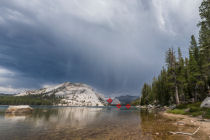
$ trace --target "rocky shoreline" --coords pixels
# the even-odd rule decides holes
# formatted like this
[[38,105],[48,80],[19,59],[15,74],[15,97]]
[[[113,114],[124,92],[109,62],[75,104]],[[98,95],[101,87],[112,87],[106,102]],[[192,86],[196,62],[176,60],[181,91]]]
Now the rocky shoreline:
[[209,140],[210,138],[210,120],[208,119],[202,119],[198,117],[191,117],[187,115],[173,114],[165,112],[167,111],[163,111],[158,113],[164,117],[174,120],[176,122],[172,125],[176,125],[178,126],[183,125],[196,126],[194,127],[199,128],[199,131],[201,131],[205,133],[205,134],[209,136]]
[[166,111],[167,110],[176,108],[176,105],[166,106],[154,105],[148,104],[150,105],[136,106],[136,107],[140,109],[152,110],[161,111]]
[[[210,138],[210,119],[204,119],[200,117],[194,117],[187,115],[175,114],[169,113],[166,111],[171,110],[176,108],[176,105],[166,106],[162,106],[162,107],[158,105],[147,105],[145,106],[136,106],[137,108],[146,110],[151,111],[155,111],[162,116],[169,119],[174,121],[173,125],[176,125],[177,127],[182,126],[191,126],[197,128],[194,132],[199,131],[209,136],[209,140]],[[194,135],[194,133],[192,132],[188,133],[190,132],[184,133],[186,132],[172,132],[173,134],[186,135]]]

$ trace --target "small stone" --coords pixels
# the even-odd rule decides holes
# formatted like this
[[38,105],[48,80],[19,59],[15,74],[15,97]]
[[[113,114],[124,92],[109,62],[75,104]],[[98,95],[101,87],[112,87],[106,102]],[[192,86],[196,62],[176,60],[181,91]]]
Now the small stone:
[[159,133],[157,132],[154,134],[159,135]]
[[183,125],[181,126],[186,125],[182,122],[177,122],[177,125]]
[[188,112],[189,112],[190,108],[188,108],[183,111]]

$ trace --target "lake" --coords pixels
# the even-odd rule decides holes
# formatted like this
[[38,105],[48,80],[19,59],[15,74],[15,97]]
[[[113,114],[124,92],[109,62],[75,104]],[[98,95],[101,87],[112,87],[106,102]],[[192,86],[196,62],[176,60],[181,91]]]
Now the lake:
[[122,106],[120,110],[116,107],[65,107],[43,106],[31,106],[36,109],[34,109],[33,113],[29,115],[17,116],[9,114],[5,114],[4,111],[9,106],[0,106],[0,140],[68,140],[126,140],[137,140],[141,139],[150,140],[160,140],[164,139],[170,140],[203,139],[207,139],[209,138],[199,131],[197,134],[192,137],[191,136],[177,135],[173,135],[169,134],[169,131],[183,131],[192,132],[196,129],[192,126],[183,126],[173,125],[174,120],[167,119],[156,113],[152,112],[144,111],[131,106],[130,110]]

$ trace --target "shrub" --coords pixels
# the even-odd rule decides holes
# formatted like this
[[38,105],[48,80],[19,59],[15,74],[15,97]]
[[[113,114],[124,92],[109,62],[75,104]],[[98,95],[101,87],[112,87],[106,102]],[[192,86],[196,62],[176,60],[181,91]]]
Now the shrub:
[[190,113],[195,112],[200,112],[201,110],[201,108],[199,107],[191,106],[189,112],[192,112]]
[[178,109],[186,109],[187,108],[187,104],[181,104],[176,107]]
[[203,113],[203,117],[206,118],[210,119],[210,109],[205,109],[205,112]]
[[166,111],[169,113],[178,114],[185,114],[185,111],[182,109],[172,109],[174,110],[170,110]]

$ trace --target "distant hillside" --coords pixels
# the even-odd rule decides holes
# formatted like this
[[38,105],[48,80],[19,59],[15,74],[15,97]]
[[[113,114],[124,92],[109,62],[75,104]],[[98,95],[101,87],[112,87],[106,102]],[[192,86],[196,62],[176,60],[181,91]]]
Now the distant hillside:
[[111,104],[111,105],[115,105],[120,104],[122,103],[116,98],[113,98],[113,100]]
[[10,94],[0,93],[0,96],[13,96],[15,94]]
[[120,96],[115,98],[118,99],[121,103],[122,104],[130,104],[130,103],[140,97],[136,96],[133,96],[127,95],[125,96]]

